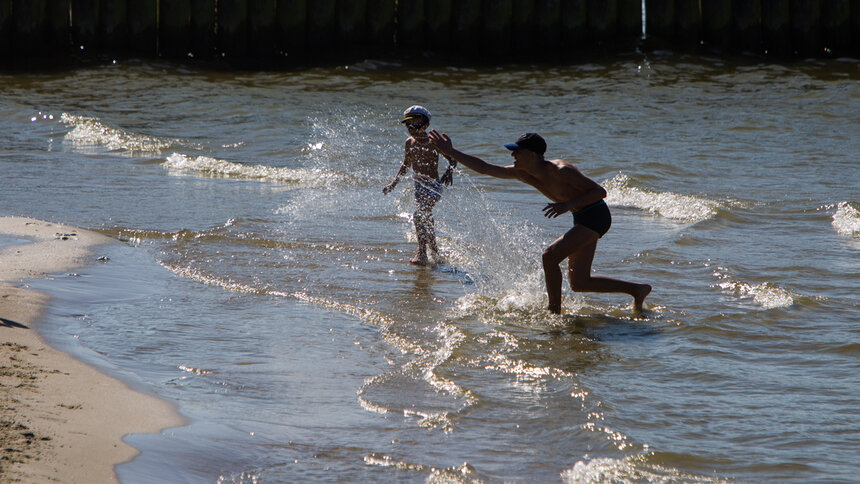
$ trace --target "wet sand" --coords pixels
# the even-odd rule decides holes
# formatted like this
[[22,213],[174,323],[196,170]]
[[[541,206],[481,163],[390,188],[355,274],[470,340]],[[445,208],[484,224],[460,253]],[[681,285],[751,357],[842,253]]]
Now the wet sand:
[[138,452],[121,439],[129,433],[149,433],[183,424],[183,419],[169,403],[131,389],[123,383],[47,345],[36,330],[49,298],[45,294],[25,288],[22,281],[69,270],[93,263],[98,256],[92,250],[100,245],[113,242],[111,238],[72,227],[26,218],[0,217],[0,234],[31,241],[0,247],[0,388],[0,482],[38,482],[91,483],[117,482],[114,465],[131,460]]

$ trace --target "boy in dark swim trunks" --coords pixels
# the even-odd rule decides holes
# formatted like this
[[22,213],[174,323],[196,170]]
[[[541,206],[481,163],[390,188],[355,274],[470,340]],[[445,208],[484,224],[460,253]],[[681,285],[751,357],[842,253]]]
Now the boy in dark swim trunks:
[[606,192],[601,186],[583,174],[573,165],[562,160],[545,160],[546,143],[537,133],[528,133],[519,137],[516,142],[504,145],[513,152],[514,164],[509,166],[494,165],[454,149],[451,138],[432,129],[428,135],[431,143],[442,153],[480,173],[500,178],[517,179],[536,188],[553,202],[543,208],[544,215],[551,219],[567,212],[573,212],[574,227],[543,251],[543,264],[549,301],[548,310],[560,314],[562,275],[559,264],[567,257],[569,266],[569,280],[571,289],[577,292],[618,292],[630,294],[634,299],[634,310],[641,312],[644,300],[651,291],[651,286],[604,277],[591,276],[591,268],[597,242],[608,230],[611,224],[611,215],[605,202]]
[[426,130],[430,123],[431,115],[426,108],[416,105],[405,110],[402,121],[411,136],[406,140],[404,160],[393,181],[383,188],[383,194],[389,193],[397,184],[401,176],[405,175],[411,167],[414,174],[414,192],[416,204],[416,210],[413,217],[418,243],[418,251],[410,262],[417,265],[425,265],[429,262],[428,249],[434,259],[438,260],[438,252],[432,210],[436,203],[440,200],[443,186],[452,184],[453,172],[456,162],[448,158],[449,168],[438,181],[438,152],[429,142]]

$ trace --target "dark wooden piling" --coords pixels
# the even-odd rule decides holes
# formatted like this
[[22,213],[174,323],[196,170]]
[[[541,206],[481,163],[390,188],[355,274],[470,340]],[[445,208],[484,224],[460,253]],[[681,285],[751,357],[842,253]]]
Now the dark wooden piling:
[[67,53],[71,45],[70,16],[70,4],[69,0],[47,0],[46,7],[46,24],[45,41],[51,51],[54,55]]
[[703,33],[702,12],[700,6],[700,0],[675,0],[676,21],[675,22],[675,36],[682,45],[689,47],[694,47],[698,45],[702,39]]
[[702,0],[703,36],[703,40],[707,47],[721,50],[728,49],[732,43],[732,0]]
[[343,48],[348,48],[354,50],[365,47],[367,30],[367,4],[366,0],[339,0],[338,5],[338,25],[340,44]]
[[290,61],[297,62],[304,60],[306,45],[307,5],[306,0],[278,0],[276,14],[276,25],[277,45],[280,55]]
[[807,57],[820,55],[824,52],[821,46],[821,31],[820,27],[821,15],[821,4],[820,0],[793,0],[791,4],[791,22],[793,46],[796,53],[801,56]]
[[535,12],[534,3],[530,0],[513,0],[512,33],[511,41],[512,45],[511,49],[514,56],[527,59],[531,57],[536,45],[534,40],[536,28],[534,20]]
[[849,52],[851,44],[851,25],[850,18],[851,4],[850,0],[829,0],[822,3],[821,18],[822,39],[824,50],[826,55],[831,55],[838,56]]
[[784,57],[792,54],[791,26],[791,0],[762,0],[762,40],[764,53],[773,57]]
[[732,43],[733,48],[738,51],[750,53],[758,53],[762,51],[762,0],[734,0],[732,7],[733,24]]
[[160,54],[166,57],[175,58],[181,58],[187,56],[191,53],[191,5],[190,0],[159,0],[159,38]]
[[399,46],[408,49],[424,49],[427,45],[425,41],[425,0],[398,0],[397,5],[397,42]]
[[592,40],[601,43],[607,42],[617,37],[617,21],[618,7],[617,0],[604,0],[602,1],[591,1],[588,6],[588,31]]
[[587,45],[589,16],[588,12],[589,8],[589,3],[585,0],[563,0],[561,7],[561,42],[565,49],[578,49]]
[[190,4],[191,8],[190,23],[190,56],[196,59],[213,59],[217,54],[217,29],[216,0],[191,0]]
[[26,1],[14,1],[12,5],[13,27],[12,47],[16,56],[27,58],[36,55],[44,55],[49,52],[48,46],[44,43],[45,25],[45,11],[46,5],[45,0],[30,0]]
[[259,59],[272,59],[277,55],[278,49],[275,41],[276,17],[276,4],[275,0],[248,0],[247,13],[248,11],[248,34],[249,56]]
[[97,50],[99,46],[97,39],[97,30],[99,22],[99,0],[71,0],[71,16],[72,30],[73,48],[79,50],[84,53]]
[[646,32],[648,37],[655,37],[665,40],[672,39],[675,35],[675,0],[646,0]]
[[512,31],[511,27],[514,13],[513,8],[513,0],[484,0],[483,5],[483,32],[481,36],[481,51],[491,58],[500,58],[509,55],[512,43]]
[[156,55],[158,46],[158,0],[133,0],[127,3],[127,20],[129,32],[128,41],[128,46],[131,51],[137,53],[144,55]]
[[306,50],[308,58],[313,59],[328,57],[336,47],[337,43],[337,31],[336,0],[309,0],[307,3],[307,43]]
[[126,0],[102,0],[99,5],[100,11],[99,19],[100,18],[98,31],[99,37],[99,41],[103,49],[112,53],[117,53],[125,51],[127,46],[127,36],[128,32]]
[[639,39],[642,35],[642,0],[617,0],[617,8],[618,14],[617,18],[618,34],[621,38],[628,39]]
[[374,46],[381,51],[386,51],[394,46],[396,9],[395,3],[388,0],[367,0],[367,36],[369,44]]
[[852,33],[852,42],[853,48],[849,49],[856,55],[860,55],[860,0],[851,0],[850,9],[850,26]]
[[449,51],[452,46],[452,0],[430,0],[425,3],[425,35],[427,39],[427,46],[430,50],[437,51]]
[[482,12],[480,0],[457,0],[452,3],[452,45],[455,47],[458,54],[475,56],[480,52],[480,37],[482,33],[481,16]]
[[221,57],[234,60],[246,58],[249,52],[248,45],[248,0],[218,0],[217,7],[218,50]]
[[11,42],[12,36],[12,26],[13,22],[12,11],[12,0],[0,0],[0,60],[11,58],[12,48]]
[[535,0],[535,26],[537,30],[536,37],[538,51],[540,56],[545,57],[549,57],[558,51],[562,45],[561,26],[561,0]]

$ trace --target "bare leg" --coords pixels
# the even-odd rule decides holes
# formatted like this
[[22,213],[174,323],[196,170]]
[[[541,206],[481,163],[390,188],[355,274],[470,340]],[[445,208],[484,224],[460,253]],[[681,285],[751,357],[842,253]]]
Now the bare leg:
[[543,260],[549,300],[549,310],[556,313],[560,312],[561,299],[561,272],[558,266],[564,258],[569,258],[569,280],[571,289],[577,292],[619,292],[628,294],[634,297],[634,308],[637,312],[641,311],[644,300],[651,290],[651,286],[644,284],[638,284],[611,278],[591,275],[591,268],[596,247],[599,237],[597,233],[583,226],[575,226],[563,236],[557,240],[544,251]]
[[427,261],[427,240],[425,214],[420,208],[413,214],[413,219],[416,232],[416,236],[418,244],[418,251],[414,257],[412,258],[410,262],[417,265],[426,265]]

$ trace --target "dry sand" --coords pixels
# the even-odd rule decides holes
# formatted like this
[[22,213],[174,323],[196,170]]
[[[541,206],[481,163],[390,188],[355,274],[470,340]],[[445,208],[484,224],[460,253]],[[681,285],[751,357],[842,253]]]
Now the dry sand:
[[121,440],[124,435],[132,433],[150,433],[184,424],[182,418],[170,404],[131,389],[121,382],[47,345],[35,330],[49,297],[41,293],[23,288],[22,279],[37,278],[94,263],[97,256],[90,249],[113,241],[99,234],[37,220],[13,217],[0,217],[0,234],[24,237],[33,242],[0,248],[0,482],[49,483],[102,483],[117,482],[114,465],[131,460],[138,452]]

